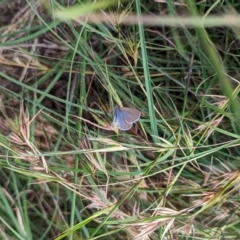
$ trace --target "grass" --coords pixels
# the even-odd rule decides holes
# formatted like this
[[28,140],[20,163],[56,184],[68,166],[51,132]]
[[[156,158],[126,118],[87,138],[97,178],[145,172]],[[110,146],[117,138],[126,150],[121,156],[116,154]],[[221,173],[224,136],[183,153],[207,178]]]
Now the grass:
[[[240,4],[236,1],[201,1],[195,5],[193,1],[105,1],[78,3],[51,0],[53,1],[23,1],[15,2],[1,1],[0,42],[1,56],[0,85],[1,109],[0,144],[1,153],[0,224],[0,239],[165,239],[238,239],[240,234],[239,227],[239,178],[240,174],[239,153],[239,65],[238,30]],[[112,108],[116,105],[136,108],[143,113],[140,119],[129,131],[111,130]]]

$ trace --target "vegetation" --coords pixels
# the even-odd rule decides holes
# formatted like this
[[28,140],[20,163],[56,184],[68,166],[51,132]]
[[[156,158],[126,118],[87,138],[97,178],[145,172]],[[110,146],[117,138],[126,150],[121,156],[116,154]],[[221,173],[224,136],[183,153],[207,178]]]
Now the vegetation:
[[[240,225],[239,221],[240,207],[239,193],[240,179],[240,139],[239,70],[240,4],[238,0],[214,1],[166,1],[162,0],[150,1],[50,1],[0,1],[0,64],[1,111],[0,152],[1,176],[0,201],[0,239],[56,239],[132,239],[136,240],[175,239],[240,239]],[[134,108],[142,112],[140,120],[128,131],[111,128],[112,110],[115,105]]]

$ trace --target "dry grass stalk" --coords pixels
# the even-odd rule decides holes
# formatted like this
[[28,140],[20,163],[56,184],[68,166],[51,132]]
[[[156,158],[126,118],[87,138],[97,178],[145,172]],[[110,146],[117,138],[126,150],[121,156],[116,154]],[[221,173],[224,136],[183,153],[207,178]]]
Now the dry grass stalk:
[[[29,116],[27,111],[24,111],[23,104],[21,104],[20,110],[19,117],[14,121],[10,119],[7,119],[6,123],[6,127],[11,133],[8,139],[11,143],[12,146],[17,154],[16,158],[20,158],[31,162],[33,165],[37,166],[40,159],[43,165],[43,169],[47,172],[48,172],[48,167],[45,159],[41,154],[41,153],[34,144],[30,141],[29,136],[30,138],[30,126],[32,119],[30,122]],[[38,155],[40,156],[35,156]]]

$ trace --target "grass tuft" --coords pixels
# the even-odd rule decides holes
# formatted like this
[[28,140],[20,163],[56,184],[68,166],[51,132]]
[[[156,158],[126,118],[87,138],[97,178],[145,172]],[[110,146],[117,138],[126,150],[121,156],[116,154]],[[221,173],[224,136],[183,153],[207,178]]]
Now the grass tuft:
[[[240,144],[239,133],[239,49],[239,18],[240,3],[236,1],[164,1],[83,1],[4,1],[0,1],[0,121],[0,163],[1,167],[0,194],[0,239],[132,239],[136,240],[149,239],[239,239],[239,219]],[[134,108],[142,112],[140,119],[127,131],[111,128],[114,105]]]

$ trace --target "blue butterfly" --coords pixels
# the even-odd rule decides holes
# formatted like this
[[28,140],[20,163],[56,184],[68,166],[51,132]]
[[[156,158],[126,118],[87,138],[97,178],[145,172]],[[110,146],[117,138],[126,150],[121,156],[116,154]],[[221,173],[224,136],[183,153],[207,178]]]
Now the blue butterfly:
[[141,112],[137,110],[132,108],[120,107],[115,106],[113,109],[113,121],[111,125],[113,129],[115,129],[117,128],[125,131],[130,129],[136,121],[140,118],[141,114]]

